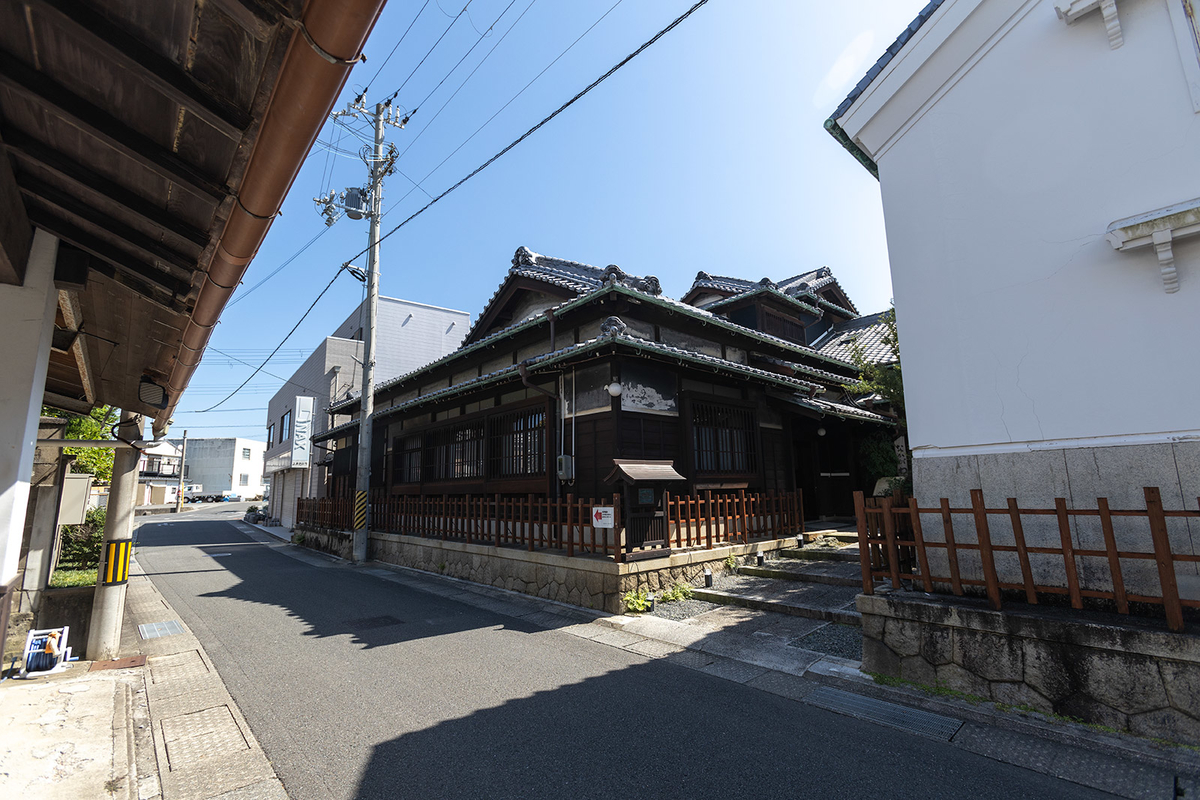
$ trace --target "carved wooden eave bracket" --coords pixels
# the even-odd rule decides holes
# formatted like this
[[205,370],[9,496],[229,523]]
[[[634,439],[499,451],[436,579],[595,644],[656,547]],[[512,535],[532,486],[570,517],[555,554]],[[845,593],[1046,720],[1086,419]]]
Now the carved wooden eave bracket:
[[1061,0],[1055,4],[1055,10],[1059,18],[1063,20],[1068,24],[1073,24],[1080,18],[1096,10],[1101,12],[1106,29],[1111,49],[1116,49],[1123,44],[1123,36],[1117,10],[1116,0]]
[[1115,250],[1123,252],[1151,246],[1158,259],[1164,288],[1167,293],[1178,292],[1179,283],[1172,243],[1185,237],[1200,234],[1200,198],[1188,201],[1113,222],[1108,226],[1106,238]]

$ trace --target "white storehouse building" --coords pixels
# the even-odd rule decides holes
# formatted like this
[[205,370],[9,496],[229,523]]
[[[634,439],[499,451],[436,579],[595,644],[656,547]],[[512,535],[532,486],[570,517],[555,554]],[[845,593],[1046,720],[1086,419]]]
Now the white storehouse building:
[[[234,438],[188,438],[184,463],[184,482],[189,485],[202,485],[204,495],[229,493],[246,500],[254,500],[263,496],[265,487],[263,473],[265,442],[238,437]],[[182,445],[182,439],[170,439],[170,443],[177,447]]]
[[[1194,508],[1200,491],[1200,372],[1192,367],[1200,325],[1200,48],[1197,38],[1197,0],[941,0],[929,4],[824,125],[880,181],[905,377],[905,393],[917,495],[924,506],[946,496],[956,505],[969,503],[968,490],[981,487],[988,498],[1017,497],[1023,505],[1046,507],[1061,496],[1077,507],[1095,507],[1097,497],[1107,496],[1114,508],[1143,507],[1142,486],[1159,486],[1167,508]],[[1200,533],[1171,523],[1174,546]]]
[[[297,414],[308,414],[305,408],[296,409],[298,398],[311,398],[311,438],[331,428],[331,421],[326,409],[330,404],[362,390],[363,331],[366,319],[365,300],[320,344],[269,402],[267,416],[266,482],[271,486],[268,513],[289,528],[293,525],[297,497],[326,497],[326,469],[332,458],[325,450],[312,445],[308,467],[293,467]],[[377,383],[409,372],[456,350],[470,328],[470,315],[466,312],[381,296],[378,305],[375,379]],[[349,421],[349,417],[340,417],[333,424]]]

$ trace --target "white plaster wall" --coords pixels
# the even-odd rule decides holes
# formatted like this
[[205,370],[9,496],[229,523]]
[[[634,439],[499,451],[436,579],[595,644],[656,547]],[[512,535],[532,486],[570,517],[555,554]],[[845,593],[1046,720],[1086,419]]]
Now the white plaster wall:
[[53,287],[53,276],[59,240],[38,229],[33,238],[23,287],[0,286],[0,330],[4,344],[0,351],[0,454],[0,586],[6,585],[16,577],[25,520],[42,397],[44,392],[57,295]]
[[[201,438],[188,440],[186,459],[187,475],[186,482],[190,484],[201,484],[205,493],[229,491],[251,498],[262,494],[264,488],[263,473],[265,442],[240,438]],[[249,485],[240,486],[240,475],[244,473],[249,475]],[[250,459],[242,459],[242,451],[248,447],[252,453]],[[172,439],[171,444],[179,446],[183,441]]]
[[[408,373],[449,353],[458,348],[469,328],[470,316],[467,312],[443,308],[395,298],[379,297],[377,326],[379,337],[376,346],[376,383]],[[349,316],[331,335],[336,338],[355,339],[365,320],[365,302]],[[361,384],[362,376],[360,371],[357,378]]]
[[[945,448],[1023,449],[1011,443],[1050,442],[1057,446],[1146,433],[1139,441],[1168,441],[1173,433],[1200,433],[1200,370],[1195,369],[1195,343],[1200,337],[1200,240],[1184,240],[1174,245],[1181,291],[1166,295],[1152,249],[1117,254],[1103,238],[1109,222],[1200,195],[1200,117],[1193,110],[1165,0],[1126,0],[1118,4],[1125,45],[1113,51],[1098,12],[1067,27],[1048,1],[1021,5],[1026,12],[975,64],[959,74],[946,93],[908,119],[909,128],[877,153],[903,358],[911,441],[918,456],[967,452]],[[1007,15],[1017,5],[1003,0],[983,0],[977,15],[1004,6]],[[953,36],[931,58],[955,48]]]

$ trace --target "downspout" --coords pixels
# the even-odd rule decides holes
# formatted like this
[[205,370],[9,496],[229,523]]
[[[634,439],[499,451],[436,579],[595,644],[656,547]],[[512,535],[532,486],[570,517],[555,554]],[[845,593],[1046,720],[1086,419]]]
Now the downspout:
[[308,0],[300,22],[284,20],[296,27],[241,183],[241,189],[215,249],[167,383],[172,401],[153,421],[155,436],[165,435],[180,398],[200,362],[215,325],[267,233],[344,84],[383,7],[385,0]]
[[534,390],[554,399],[559,398],[557,393],[529,383],[528,366],[526,362],[521,362],[518,366],[518,372],[525,387]]

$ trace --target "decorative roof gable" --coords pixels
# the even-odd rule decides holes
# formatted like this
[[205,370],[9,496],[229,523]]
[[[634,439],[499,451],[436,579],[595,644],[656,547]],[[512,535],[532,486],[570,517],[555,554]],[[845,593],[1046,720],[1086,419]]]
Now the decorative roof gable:
[[[856,316],[858,311],[828,266],[824,266],[777,282],[766,278],[756,281],[724,276],[714,276],[702,271],[698,272],[695,280],[684,298],[685,303],[693,301],[707,290],[725,295],[722,299],[705,304],[699,307],[710,308],[739,296],[764,290],[772,290],[809,305],[824,307],[832,311],[852,312],[849,316]],[[822,296],[831,286],[838,302],[833,302]]]

